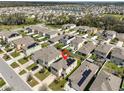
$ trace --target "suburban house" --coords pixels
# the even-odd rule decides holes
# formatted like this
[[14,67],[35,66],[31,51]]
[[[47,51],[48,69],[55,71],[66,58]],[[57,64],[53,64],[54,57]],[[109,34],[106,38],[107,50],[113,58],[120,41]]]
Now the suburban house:
[[95,54],[100,57],[106,58],[112,49],[113,47],[110,45],[106,44],[102,44],[100,45],[99,45],[95,48],[94,53]]
[[99,72],[95,80],[91,86],[89,90],[92,91],[119,91],[121,83],[121,78],[118,77],[114,75],[103,70]]
[[87,33],[87,32],[89,28],[89,26],[78,26],[74,29],[77,29],[75,30],[81,33]]
[[45,36],[49,38],[53,38],[58,36],[58,31],[49,31],[51,32],[47,32],[46,31]]
[[51,72],[57,76],[58,77],[63,76],[61,77],[66,77],[77,65],[77,60],[72,58],[68,58],[67,60],[61,59],[60,60],[55,62],[51,64],[50,69],[51,67]]
[[71,87],[76,90],[78,91],[82,91],[85,90],[85,89],[87,85],[94,76],[98,70],[100,68],[98,66],[92,63],[86,61],[84,62],[83,62],[79,68],[73,73],[72,72],[71,76],[69,76],[68,80],[70,87]]
[[14,45],[18,51],[23,51],[26,56],[28,56],[35,52],[36,51],[40,50],[41,49],[41,45],[40,45],[33,40],[34,39],[29,36],[26,36],[24,37],[13,41],[12,44],[14,44]]
[[64,44],[65,45],[66,45],[70,44],[73,39],[75,39],[75,37],[71,35],[67,35],[63,36],[60,40],[60,42]]
[[49,42],[54,44],[59,43],[59,40],[65,35],[59,35],[59,36],[49,39]]
[[107,37],[109,39],[114,39],[116,37],[117,33],[114,31],[109,31],[109,30],[105,32],[105,37]]
[[66,24],[62,26],[63,31],[64,30],[68,29],[72,29],[76,27],[76,25],[74,24]]
[[42,65],[48,68],[49,66],[50,68],[50,65],[61,57],[61,53],[54,47],[53,46],[49,46],[47,47],[35,52],[32,56],[32,59],[36,62],[37,62]]
[[33,26],[29,26],[28,29],[29,29],[35,33],[35,34],[39,34],[43,36],[45,36],[46,33],[50,31],[48,28],[42,25],[31,25]]
[[1,32],[0,33],[0,38],[7,42],[12,42],[10,41],[16,40],[20,38],[22,38],[22,34],[21,36],[18,32],[10,31],[3,31]]
[[112,62],[113,62],[118,65],[123,66],[124,66],[124,48],[113,48],[111,52],[111,58],[110,58]]
[[88,43],[84,43],[82,47],[78,50],[79,53],[83,55],[88,55],[93,51],[96,46],[93,42],[86,42]]
[[80,49],[85,41],[85,39],[84,41],[82,37],[77,37],[71,41],[70,45],[72,48],[73,49],[76,51],[76,50]]

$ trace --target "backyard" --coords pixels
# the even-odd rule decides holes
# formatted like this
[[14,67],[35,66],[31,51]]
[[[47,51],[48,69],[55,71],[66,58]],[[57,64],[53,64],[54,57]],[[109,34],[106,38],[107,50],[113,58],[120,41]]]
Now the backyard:
[[109,72],[114,74],[120,77],[124,76],[124,67],[118,67],[117,65],[110,61],[109,61],[105,64],[104,69],[107,70]]
[[19,60],[18,60],[21,65],[22,63],[22,65],[28,62],[28,60],[29,62],[28,57],[25,57],[21,59]]

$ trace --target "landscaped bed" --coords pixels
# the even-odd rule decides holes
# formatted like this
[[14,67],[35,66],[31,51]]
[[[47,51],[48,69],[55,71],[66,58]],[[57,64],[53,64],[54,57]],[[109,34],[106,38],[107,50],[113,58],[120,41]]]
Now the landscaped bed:
[[42,46],[40,47],[44,48],[48,46],[49,45],[47,42],[40,45]]
[[22,75],[26,73],[26,70],[23,69],[23,70],[19,72],[19,75]]
[[42,81],[43,80],[48,76],[50,75],[50,72],[48,70],[44,69],[43,73],[42,71],[37,72],[35,75],[38,79]]
[[18,66],[20,65],[15,62],[14,61],[11,65],[12,68],[15,68],[20,67]]
[[4,80],[0,77],[0,88],[4,86],[6,84]]
[[18,60],[21,65],[22,63],[22,65],[28,62],[29,61],[27,57],[23,58],[19,60]]

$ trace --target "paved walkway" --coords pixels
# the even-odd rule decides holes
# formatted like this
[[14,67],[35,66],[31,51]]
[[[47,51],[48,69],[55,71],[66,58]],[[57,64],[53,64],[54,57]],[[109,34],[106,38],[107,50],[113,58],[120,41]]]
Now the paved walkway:
[[1,57],[0,59],[0,74],[1,72],[3,76],[9,84],[10,86],[14,88],[14,90],[21,91],[31,91],[31,88],[18,76],[8,65]]

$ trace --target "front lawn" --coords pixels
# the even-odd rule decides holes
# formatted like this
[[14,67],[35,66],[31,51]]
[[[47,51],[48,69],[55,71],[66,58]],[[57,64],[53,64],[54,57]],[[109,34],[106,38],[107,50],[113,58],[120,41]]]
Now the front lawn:
[[11,59],[9,55],[5,54],[3,57],[4,60],[7,61]]
[[49,71],[45,69],[45,71],[44,72],[38,71],[40,72],[35,73],[35,75],[38,79],[42,81],[43,80],[50,75],[50,72]]
[[11,52],[11,56],[15,58],[16,57],[20,55],[20,53],[16,51],[12,53]]
[[61,91],[62,89],[65,85],[67,81],[64,79],[59,80],[61,79],[57,80],[54,80],[49,86],[49,88],[55,91]]
[[35,63],[32,64],[25,69],[28,69],[29,71],[36,66],[38,65]]
[[21,65],[22,63],[22,65],[28,62],[29,61],[27,57],[25,57],[23,58],[19,60],[18,60]]
[[4,80],[0,77],[0,88],[4,86],[6,84]]
[[19,75],[22,75],[26,73],[26,70],[23,69],[23,70],[19,72]]
[[32,76],[32,79],[29,81],[26,82],[32,87],[36,86],[38,83]]
[[124,67],[118,67],[117,65],[110,61],[106,62],[108,63],[105,63],[104,69],[111,73],[113,73],[120,77],[124,76]]
[[20,65],[15,62],[14,61],[11,65],[12,68],[15,68],[20,67],[18,66]]

